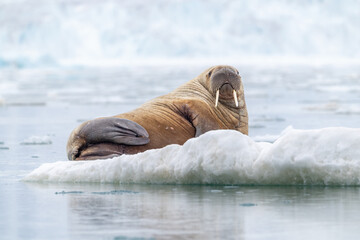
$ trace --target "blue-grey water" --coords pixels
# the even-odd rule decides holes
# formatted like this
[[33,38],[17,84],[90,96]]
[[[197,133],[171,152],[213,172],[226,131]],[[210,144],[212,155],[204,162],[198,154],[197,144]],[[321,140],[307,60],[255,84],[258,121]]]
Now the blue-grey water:
[[[207,66],[176,66],[169,65],[152,67],[84,68],[26,69],[9,68],[0,71],[0,239],[357,239],[359,234],[360,187],[306,186],[180,185],[45,183],[30,183],[21,181],[24,176],[42,164],[66,160],[65,147],[68,136],[72,129],[83,121],[101,116],[110,116],[133,109],[145,101],[168,92],[201,73]],[[249,114],[250,136],[257,140],[270,141],[289,125],[301,129],[312,129],[337,126],[358,128],[360,113],[360,66],[286,66],[262,67],[237,65],[243,79]]]

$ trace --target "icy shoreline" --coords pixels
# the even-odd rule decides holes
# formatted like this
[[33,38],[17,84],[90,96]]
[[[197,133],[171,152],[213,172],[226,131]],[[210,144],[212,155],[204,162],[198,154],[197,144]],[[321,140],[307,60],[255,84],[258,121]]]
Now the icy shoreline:
[[227,130],[212,131],[199,137],[187,141],[183,146],[171,145],[162,149],[152,150],[135,155],[122,156],[111,159],[86,162],[73,162],[65,161],[43,164],[25,177],[23,181],[50,182],[88,182],[111,183],[141,183],[164,184],[214,184],[297,185],[335,185],[356,186],[360,185],[360,129],[337,127],[323,129],[307,130],[286,129],[274,143],[256,142],[249,137],[235,131]]

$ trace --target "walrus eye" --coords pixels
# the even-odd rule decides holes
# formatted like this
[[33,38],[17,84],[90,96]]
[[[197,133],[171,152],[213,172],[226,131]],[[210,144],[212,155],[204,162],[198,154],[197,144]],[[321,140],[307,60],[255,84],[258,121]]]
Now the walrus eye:
[[236,71],[237,75],[239,75],[239,71],[237,69]]
[[208,78],[210,78],[212,73],[212,69],[207,75]]

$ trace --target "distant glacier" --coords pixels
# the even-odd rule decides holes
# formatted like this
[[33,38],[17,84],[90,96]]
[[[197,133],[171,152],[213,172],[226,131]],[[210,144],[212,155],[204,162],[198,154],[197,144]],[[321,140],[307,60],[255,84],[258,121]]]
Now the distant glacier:
[[150,1],[128,0],[119,1],[113,0],[11,0],[0,0],[0,67],[14,64],[18,66],[50,65],[65,61],[98,60],[96,61],[139,59],[171,59],[182,58],[186,59],[207,58],[242,58],[250,56],[273,56],[343,58],[360,58],[360,1],[354,0],[341,1],[331,0],[267,1],[266,0],[242,1],[213,0],[179,1],[154,0]]

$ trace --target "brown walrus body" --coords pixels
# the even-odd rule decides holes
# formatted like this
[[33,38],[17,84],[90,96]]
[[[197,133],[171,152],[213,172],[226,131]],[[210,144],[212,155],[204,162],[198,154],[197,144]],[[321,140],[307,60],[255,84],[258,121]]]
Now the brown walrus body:
[[118,155],[139,153],[150,149],[161,148],[170,144],[183,144],[189,139],[200,135],[210,130],[223,129],[233,129],[248,134],[248,118],[241,78],[235,68],[228,66],[217,66],[210,68],[194,79],[181,86],[169,94],[156,98],[142,105],[138,108],[130,112],[121,114],[108,118],[102,118],[89,121],[82,124],[72,132],[67,145],[68,159],[73,160],[85,160],[107,158]]

